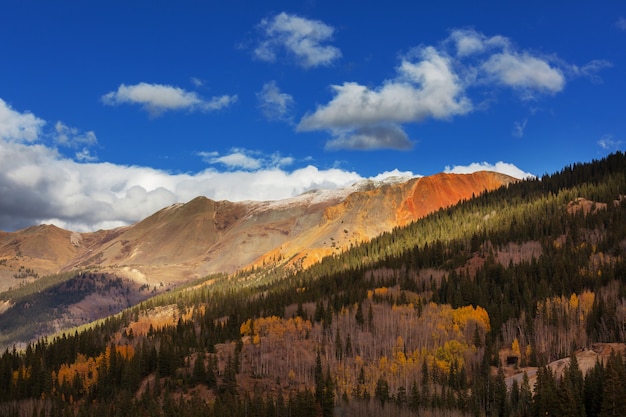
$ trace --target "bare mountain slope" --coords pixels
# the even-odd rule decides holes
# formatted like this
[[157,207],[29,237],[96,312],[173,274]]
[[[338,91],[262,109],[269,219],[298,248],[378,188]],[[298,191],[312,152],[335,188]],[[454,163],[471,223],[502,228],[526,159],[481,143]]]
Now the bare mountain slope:
[[241,268],[265,262],[290,261],[307,266],[324,256],[408,223],[438,209],[512,182],[512,178],[491,171],[464,175],[444,174],[406,180],[399,179],[383,182],[364,181],[342,190],[312,191],[291,199],[269,202],[243,202],[213,201],[201,196],[187,203],[170,206],[133,225],[112,230],[80,234],[45,225],[33,227],[12,233],[0,232],[0,290],[26,280],[61,271],[94,267],[146,284],[164,283],[173,285],[214,272],[233,272]]

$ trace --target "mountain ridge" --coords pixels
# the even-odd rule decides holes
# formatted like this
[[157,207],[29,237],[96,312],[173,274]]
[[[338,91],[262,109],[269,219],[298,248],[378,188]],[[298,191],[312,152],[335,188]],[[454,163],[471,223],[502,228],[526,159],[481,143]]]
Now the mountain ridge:
[[0,275],[0,290],[49,274],[91,268],[98,268],[151,285],[175,286],[192,279],[219,272],[233,273],[239,269],[280,262],[305,268],[323,258],[397,227],[404,225],[438,209],[517,180],[502,174],[482,171],[471,174],[437,174],[431,177],[401,178],[379,181],[362,181],[340,190],[313,190],[292,198],[274,201],[246,201],[242,202],[218,201],[199,196],[186,203],[178,203],[162,209],[134,224],[113,229],[84,233],[68,231],[53,225],[34,226],[15,232],[1,232],[0,237]]

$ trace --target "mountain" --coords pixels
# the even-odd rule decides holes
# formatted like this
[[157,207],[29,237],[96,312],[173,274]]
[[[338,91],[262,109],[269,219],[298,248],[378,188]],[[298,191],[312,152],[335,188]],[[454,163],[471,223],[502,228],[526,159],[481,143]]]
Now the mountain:
[[286,200],[262,202],[245,202],[213,201],[204,197],[198,197],[187,203],[170,206],[135,224],[111,230],[88,233],[75,233],[49,225],[34,226],[17,232],[0,234],[0,290],[47,275],[74,270],[97,268],[147,285],[173,287],[208,274],[221,272],[232,273],[243,268],[261,265],[266,262],[297,264],[306,267],[322,258],[374,237],[381,233],[406,224],[442,207],[451,206],[459,201],[512,182],[514,178],[491,172],[478,172],[466,175],[440,174],[430,177],[407,179],[393,179],[381,182],[364,181],[342,190],[317,190]]
[[[99,308],[102,297],[123,301],[129,308],[88,325],[0,352],[0,415],[23,417],[34,415],[111,416],[128,415],[185,416],[410,416],[421,415],[442,416],[625,415],[626,405],[626,325],[626,155],[618,152],[602,160],[568,166],[558,173],[500,187],[386,232],[340,252],[330,246],[332,255],[303,269],[304,255],[274,259],[286,267],[277,268],[271,259],[233,274],[215,274],[161,293],[150,290],[141,303],[131,296],[147,291],[99,267],[45,277],[5,294],[0,321],[0,336],[40,323],[40,319],[74,305],[73,316],[88,312],[81,307]],[[418,188],[415,182],[378,185],[363,184],[323,210],[318,226],[356,217],[380,220],[376,201],[396,202],[394,216],[407,213],[408,199],[394,198],[394,190]],[[153,226],[187,205],[179,205],[151,216]],[[222,203],[193,200],[205,209]],[[364,224],[350,223],[347,235]],[[266,204],[292,206],[292,201]],[[289,253],[287,244],[276,254]]]

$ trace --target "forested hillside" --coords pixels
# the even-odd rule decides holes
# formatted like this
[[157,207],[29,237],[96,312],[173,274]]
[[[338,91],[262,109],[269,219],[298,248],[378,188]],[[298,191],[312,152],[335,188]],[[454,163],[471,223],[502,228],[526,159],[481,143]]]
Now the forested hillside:
[[[448,208],[294,273],[269,264],[233,276],[215,275],[180,290],[158,296],[93,325],[28,345],[25,350],[9,349],[0,356],[0,414],[8,416],[367,416],[488,416],[595,416],[626,415],[626,361],[623,356],[626,339],[626,155],[617,152],[602,160],[576,164],[542,178],[515,183]],[[578,362],[582,351],[595,355],[591,367]],[[550,362],[564,358],[559,372]]]

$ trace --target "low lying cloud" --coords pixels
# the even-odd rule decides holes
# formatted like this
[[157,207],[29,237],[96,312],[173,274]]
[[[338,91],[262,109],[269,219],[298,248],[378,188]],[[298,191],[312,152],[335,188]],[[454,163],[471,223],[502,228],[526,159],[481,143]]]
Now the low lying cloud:
[[130,85],[121,84],[116,91],[112,91],[102,96],[101,101],[106,105],[116,106],[122,104],[138,104],[153,117],[158,116],[166,111],[182,110],[207,112],[219,110],[229,106],[237,101],[237,95],[226,95],[213,97],[209,99],[205,99],[194,92],[190,92],[174,86],[141,82],[140,84]]
[[[564,89],[569,77],[585,76],[598,81],[597,72],[611,65],[608,61],[594,60],[580,67],[568,64],[553,56],[545,56],[516,48],[511,40],[503,36],[488,36],[473,30],[455,30],[437,46],[420,46],[401,58],[394,78],[383,81],[378,87],[367,86],[351,81],[331,86],[333,96],[329,102],[304,115],[296,128],[300,131],[325,130],[333,137],[327,141],[326,149],[366,150],[386,148],[403,150],[411,147],[412,143],[402,125],[409,123],[418,123],[427,119],[446,120],[467,114],[483,106],[473,105],[472,96],[476,92],[484,94],[503,87],[513,89],[522,101],[535,100],[542,96],[556,94]],[[523,128],[517,132],[523,134]]]
[[486,162],[477,163],[477,161],[466,166],[459,165],[451,166],[446,166],[444,172],[455,174],[468,174],[480,171],[490,171],[505,174],[515,178],[521,179],[534,178],[535,175],[523,171],[514,165],[500,161],[495,164],[491,164]]
[[[27,144],[8,142],[0,139],[0,187],[3,191],[3,197],[0,201],[0,230],[13,230],[41,223],[51,223],[74,231],[87,231],[111,228],[129,224],[142,219],[162,208],[177,202],[186,202],[201,194],[215,200],[241,201],[246,200],[273,200],[291,197],[315,188],[335,188],[347,186],[363,178],[356,173],[337,169],[319,169],[313,166],[287,171],[279,167],[263,168],[260,163],[242,153],[214,156],[214,163],[221,163],[236,170],[224,172],[210,169],[194,174],[172,174],[164,171],[143,167],[117,165],[109,163],[80,163],[63,157],[53,149],[40,144]],[[283,159],[283,165],[290,161]]]
[[283,12],[269,19],[262,20],[258,27],[262,35],[262,39],[254,51],[254,55],[261,60],[271,62],[276,61],[278,55],[283,51],[299,65],[305,68],[321,66],[328,66],[341,57],[341,53],[338,48],[324,44],[332,39],[334,28],[320,21],[307,19],[296,15],[291,15]]
[[[236,148],[223,155],[216,152],[207,152],[199,155],[209,163],[218,166],[222,171],[212,168],[193,174],[176,174],[145,167],[119,165],[103,162],[89,162],[93,157],[87,147],[77,150],[77,160],[66,158],[56,148],[59,142],[69,145],[93,144],[96,135],[86,134],[59,121],[51,134],[43,134],[42,129],[46,122],[27,112],[21,113],[13,109],[0,99],[0,187],[4,194],[0,201],[0,230],[13,230],[44,223],[50,223],[75,231],[88,231],[118,227],[138,221],[167,206],[177,202],[186,202],[200,195],[216,200],[272,200],[288,198],[313,189],[322,188],[331,189],[348,186],[364,178],[357,173],[336,168],[320,169],[310,165],[297,169],[285,170],[294,163],[293,157]],[[45,144],[42,136],[59,136],[53,144]]]

